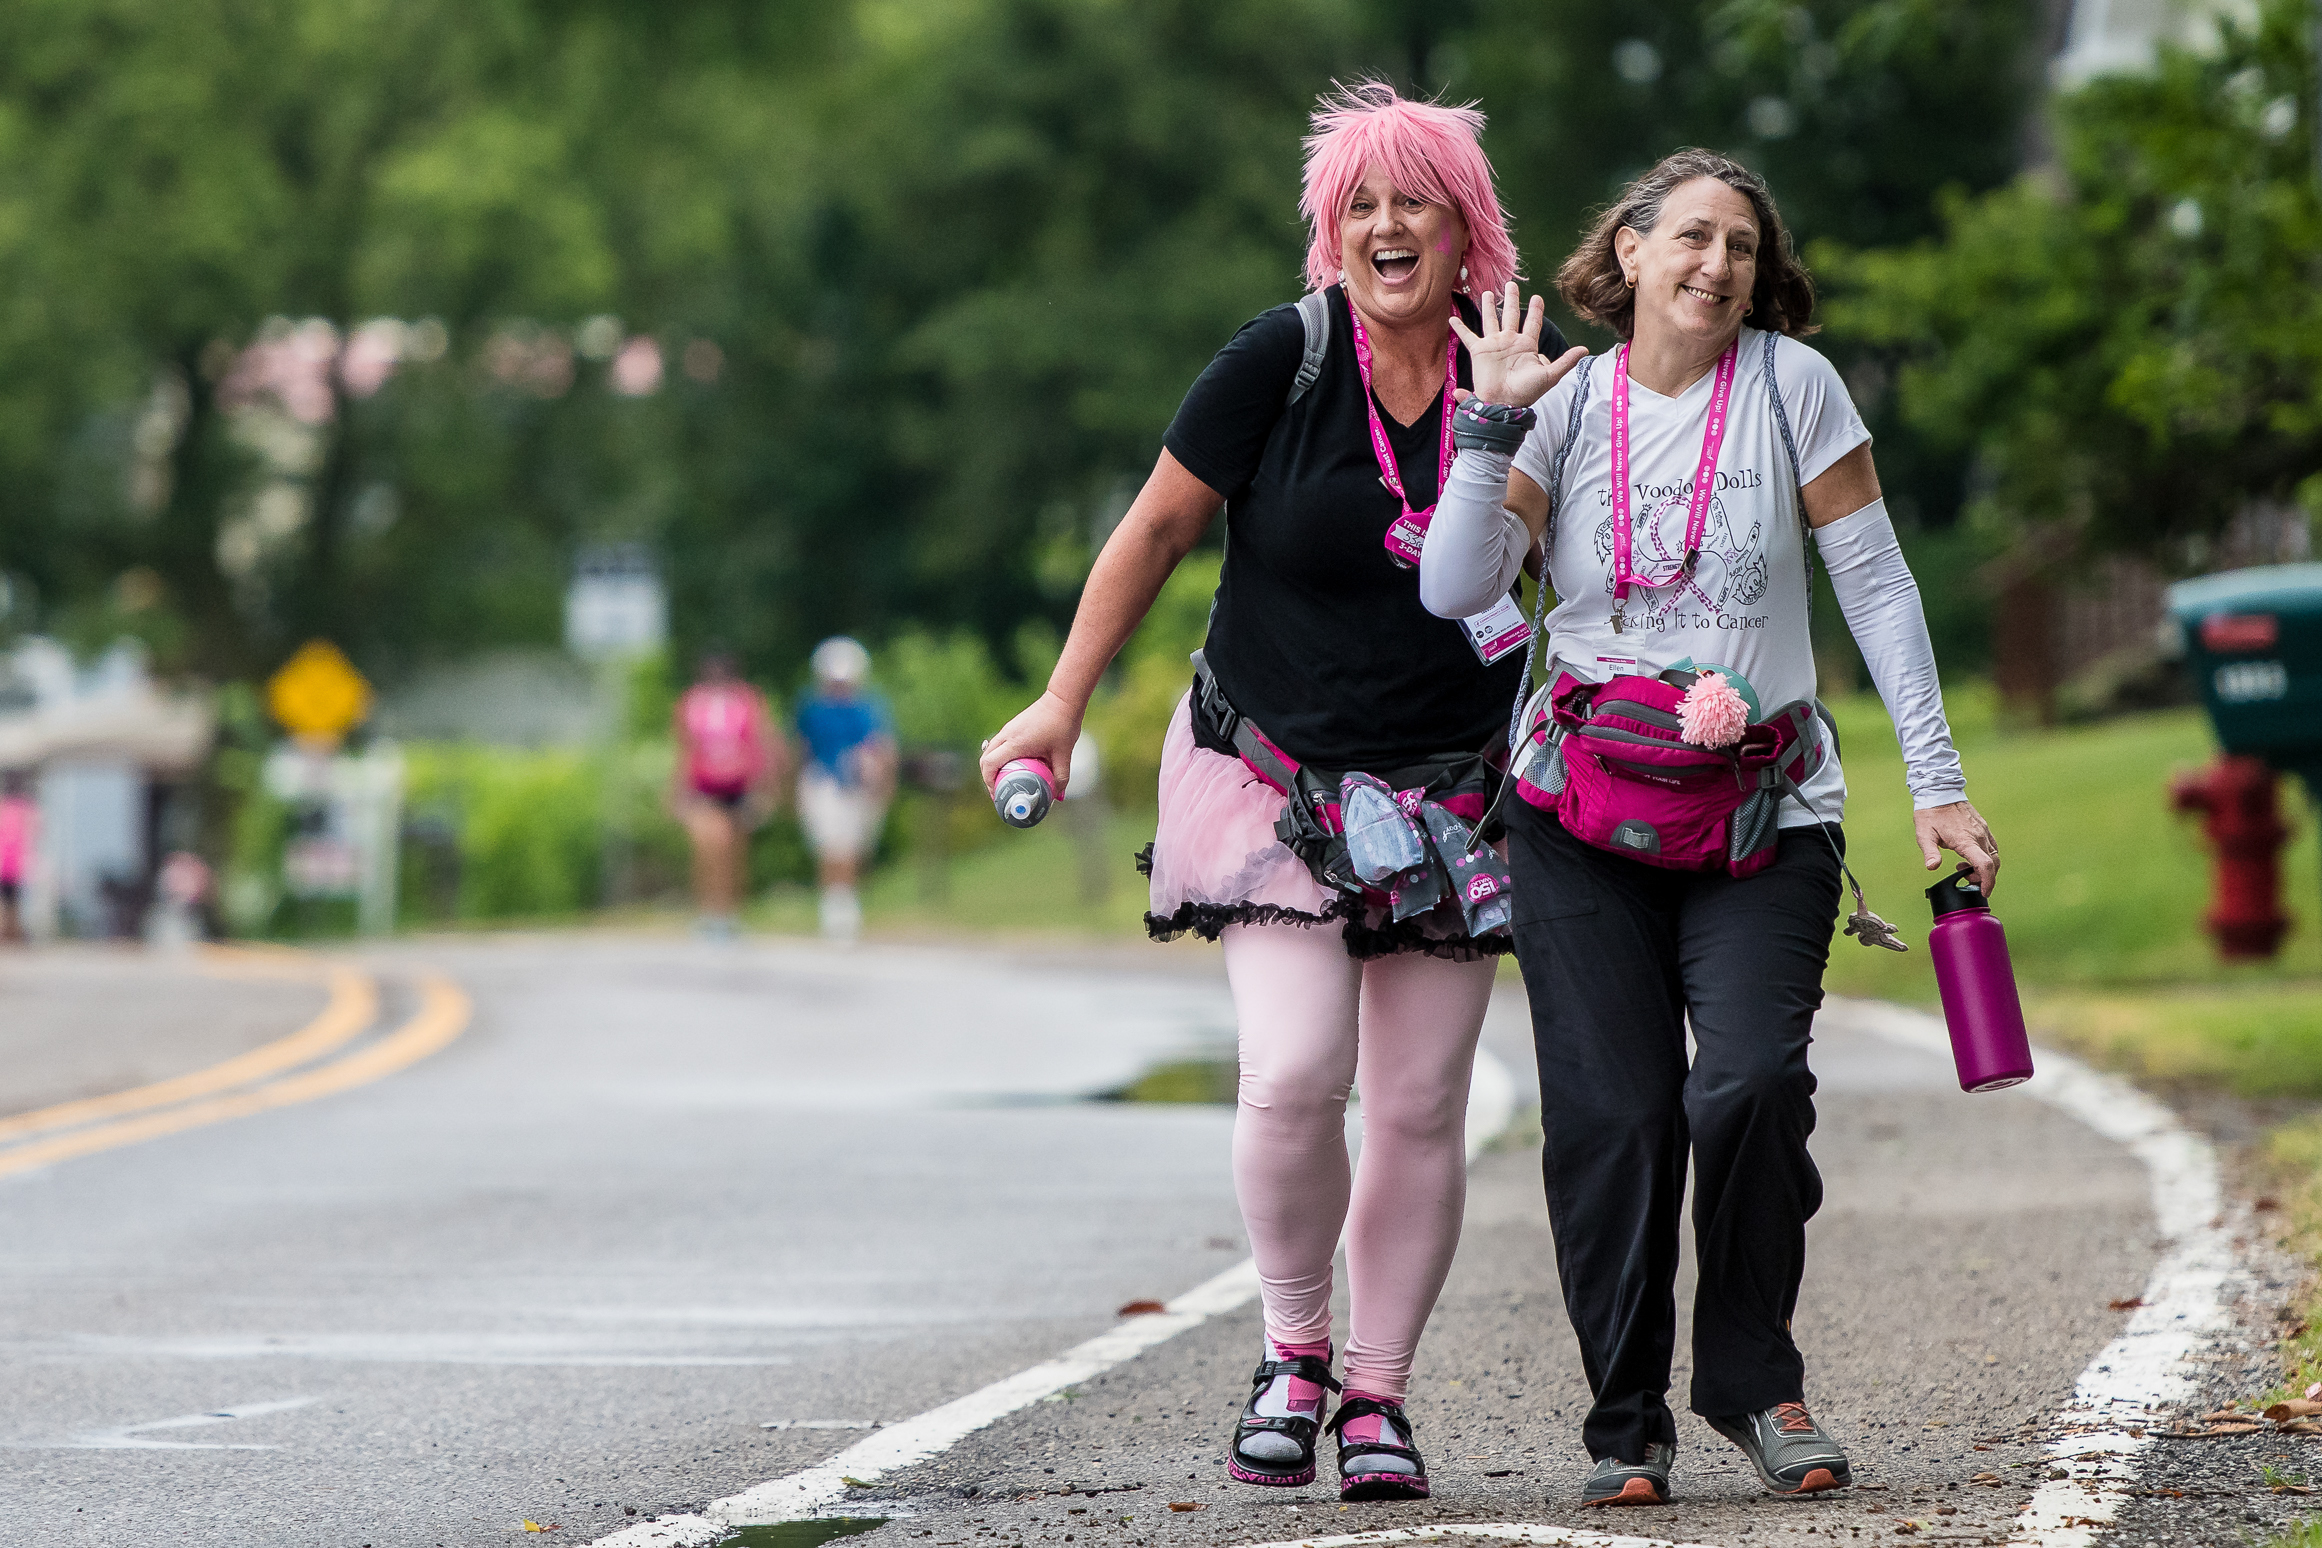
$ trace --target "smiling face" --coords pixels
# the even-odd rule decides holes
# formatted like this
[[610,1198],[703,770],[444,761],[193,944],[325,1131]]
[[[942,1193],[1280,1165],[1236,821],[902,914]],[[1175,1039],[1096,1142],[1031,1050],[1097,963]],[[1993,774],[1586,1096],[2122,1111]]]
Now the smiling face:
[[1391,327],[1422,322],[1440,322],[1449,316],[1468,243],[1467,227],[1456,209],[1397,191],[1383,166],[1373,163],[1349,197],[1339,221],[1341,265],[1349,294],[1372,326]]
[[1757,283],[1760,230],[1750,198],[1715,178],[1701,177],[1679,185],[1667,198],[1658,222],[1648,234],[1625,226],[1615,234],[1614,246],[1626,278],[1635,283],[1636,332],[1641,342],[1651,334],[1682,337],[1720,348],[1737,334]]

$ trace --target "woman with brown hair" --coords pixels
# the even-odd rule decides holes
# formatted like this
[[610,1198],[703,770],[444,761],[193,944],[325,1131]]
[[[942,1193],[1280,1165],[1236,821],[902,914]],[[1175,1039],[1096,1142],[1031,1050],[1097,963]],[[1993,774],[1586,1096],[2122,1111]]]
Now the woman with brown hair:
[[[1558,605],[1546,619],[1543,685],[1515,726],[1516,792],[1507,806],[1516,949],[1530,995],[1543,1098],[1544,1170],[1561,1280],[1595,1402],[1584,1425],[1590,1505],[1665,1503],[1677,1436],[1669,1406],[1681,1203],[1691,1158],[1697,1258],[1691,1409],[1746,1452],[1768,1490],[1805,1494],[1850,1483],[1847,1457],[1804,1405],[1804,1362],[1790,1332],[1821,1182],[1808,1152],[1815,1082],[1806,1057],[1841,888],[1845,781],[1818,703],[1808,624],[1811,535],[1901,740],[1925,865],[1953,849],[1989,891],[1998,859],[1952,749],[1920,599],[1884,507],[1864,426],[1834,368],[1809,346],[1815,292],[1763,181],[1727,157],[1693,149],[1672,155],[1630,185],[1559,271],[1558,288],[1575,313],[1616,333],[1620,345],[1562,374],[1539,352],[1540,300],[1519,328],[1512,286],[1504,315],[1486,297],[1457,459],[1420,566],[1423,601],[1445,617],[1469,611],[1540,552]],[[1889,945],[1894,931],[1860,907],[1847,931]]]

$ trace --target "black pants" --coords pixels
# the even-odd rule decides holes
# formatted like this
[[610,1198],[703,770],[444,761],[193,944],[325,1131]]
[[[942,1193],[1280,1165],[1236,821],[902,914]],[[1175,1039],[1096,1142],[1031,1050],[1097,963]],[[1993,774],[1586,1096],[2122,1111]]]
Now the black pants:
[[[1774,866],[1748,879],[1652,868],[1575,840],[1552,815],[1514,801],[1509,822],[1515,944],[1531,1004],[1542,1094],[1546,1192],[1564,1296],[1595,1400],[1582,1434],[1591,1458],[1642,1462],[1646,1444],[1677,1439],[1666,1399],[1671,1377],[1680,1220],[1689,1149],[1696,1164],[1693,1412],[1722,1417],[1802,1399],[1803,1361],[1788,1331],[1804,1269],[1805,1224],[1822,1202],[1822,1183],[1806,1147],[1815,1122],[1807,1050],[1837,909],[1840,873],[1831,843],[1814,827],[1784,831]],[[1687,1066],[1686,1017],[1698,1051]]]

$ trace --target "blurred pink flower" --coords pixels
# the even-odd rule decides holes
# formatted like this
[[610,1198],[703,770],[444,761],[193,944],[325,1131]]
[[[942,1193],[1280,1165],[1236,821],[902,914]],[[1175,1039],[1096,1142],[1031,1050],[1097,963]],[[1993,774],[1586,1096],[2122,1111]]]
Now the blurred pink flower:
[[365,323],[353,332],[339,358],[338,367],[341,381],[351,395],[365,400],[380,390],[390,378],[402,356],[405,330],[401,321],[390,318],[378,318]]
[[339,333],[328,321],[317,318],[294,325],[278,318],[261,330],[260,338],[236,355],[219,389],[221,399],[228,407],[248,407],[270,394],[292,418],[309,425],[320,425],[335,416],[336,400],[330,384],[330,373],[339,353]]
[[657,341],[649,335],[632,336],[622,347],[611,365],[611,379],[614,390],[621,395],[633,397],[648,396],[658,391],[662,383],[664,368],[662,353]]

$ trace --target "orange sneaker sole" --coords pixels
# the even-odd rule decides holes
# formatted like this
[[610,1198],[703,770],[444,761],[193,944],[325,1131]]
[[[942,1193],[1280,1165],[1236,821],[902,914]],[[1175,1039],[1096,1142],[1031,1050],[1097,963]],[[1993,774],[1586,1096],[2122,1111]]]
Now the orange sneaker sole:
[[1817,1468],[1810,1471],[1790,1494],[1807,1494],[1831,1490],[1843,1487],[1828,1468]]
[[[1639,1477],[1628,1480],[1618,1494],[1585,1502],[1590,1507],[1658,1506],[1667,1502],[1648,1479]],[[1818,1470],[1815,1476],[1829,1476]]]

